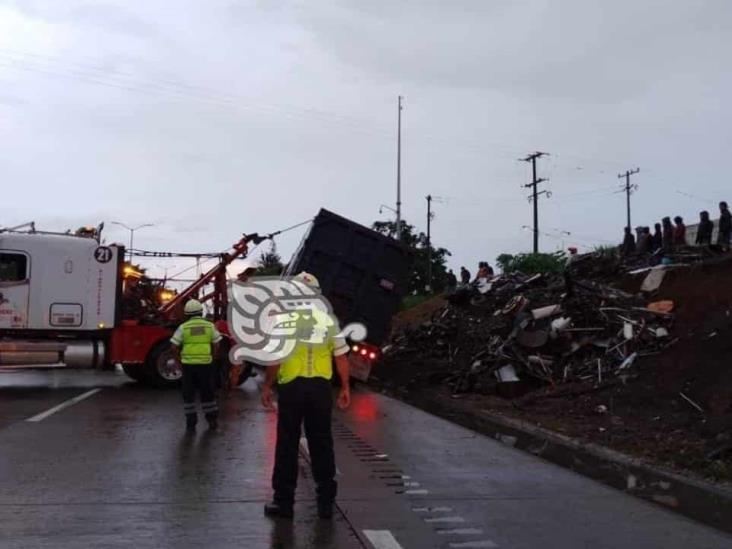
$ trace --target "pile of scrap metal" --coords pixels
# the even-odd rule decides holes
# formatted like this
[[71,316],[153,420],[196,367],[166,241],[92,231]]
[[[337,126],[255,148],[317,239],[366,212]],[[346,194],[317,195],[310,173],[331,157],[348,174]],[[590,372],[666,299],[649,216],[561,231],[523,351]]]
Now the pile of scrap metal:
[[[449,385],[454,393],[475,392],[514,395],[518,390],[581,381],[599,385],[625,382],[634,376],[638,358],[657,353],[676,342],[671,336],[673,302],[646,303],[643,297],[629,294],[600,283],[587,280],[573,280],[571,293],[567,292],[566,281],[561,275],[532,275],[512,274],[481,281],[477,284],[461,288],[448,297],[448,305],[434,315],[432,320],[398,334],[385,351],[385,361],[427,365],[422,381]],[[418,367],[415,377],[421,376]]]

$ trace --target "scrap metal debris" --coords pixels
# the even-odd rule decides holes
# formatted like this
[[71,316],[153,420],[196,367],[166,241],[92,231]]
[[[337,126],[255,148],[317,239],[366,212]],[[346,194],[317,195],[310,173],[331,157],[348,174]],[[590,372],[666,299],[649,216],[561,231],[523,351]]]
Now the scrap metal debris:
[[[658,353],[675,342],[671,337],[673,318],[671,303],[651,304],[641,295],[633,295],[593,280],[573,279],[571,295],[567,293],[564,278],[560,275],[526,275],[515,273],[492,278],[487,285],[462,287],[448,297],[448,304],[434,314],[431,321],[406,328],[394,337],[385,355],[389,363],[438,364],[440,368],[430,368],[425,381],[449,385],[453,393],[505,393],[501,386],[521,384],[529,388],[583,381],[590,382],[599,387],[620,382],[625,383],[636,375],[635,368],[642,357]],[[598,268],[587,261],[583,270],[591,272]]]

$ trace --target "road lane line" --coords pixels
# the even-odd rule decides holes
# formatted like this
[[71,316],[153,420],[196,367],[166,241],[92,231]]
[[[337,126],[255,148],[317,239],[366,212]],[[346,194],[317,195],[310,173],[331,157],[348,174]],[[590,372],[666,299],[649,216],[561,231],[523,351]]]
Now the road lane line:
[[449,529],[436,529],[437,534],[442,535],[479,535],[483,534],[483,530],[476,528],[455,528]]
[[97,388],[77,396],[47,410],[31,417],[26,419],[27,422],[39,422],[56,413],[76,404],[81,401],[94,395],[102,390],[101,388]]
[[448,517],[438,517],[424,518],[425,522],[430,523],[464,523],[465,519],[459,516],[452,516]]
[[480,541],[456,542],[448,544],[450,548],[459,549],[493,549],[499,547],[495,542],[488,540],[482,540]]
[[376,549],[403,549],[394,537],[389,530],[363,530],[364,534],[371,544]]

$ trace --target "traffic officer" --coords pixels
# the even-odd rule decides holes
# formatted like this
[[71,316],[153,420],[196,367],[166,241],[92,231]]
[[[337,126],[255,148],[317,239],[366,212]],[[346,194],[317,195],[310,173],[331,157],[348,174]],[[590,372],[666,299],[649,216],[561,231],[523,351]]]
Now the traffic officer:
[[[273,409],[272,387],[277,383],[278,407],[277,436],[272,484],[274,495],[273,501],[265,505],[264,511],[267,516],[292,517],[298,470],[298,457],[301,428],[303,422],[310,455],[312,472],[316,485],[318,513],[320,518],[332,519],[334,501],[337,490],[334,446],[331,427],[333,400],[331,380],[333,373],[332,363],[334,358],[341,385],[337,403],[341,409],[347,408],[350,402],[348,346],[343,338],[336,337],[338,330],[336,319],[329,319],[326,336],[318,343],[307,342],[308,337],[300,336],[293,351],[281,364],[267,367],[261,394],[261,401],[265,408]],[[312,274],[302,272],[294,278],[319,292],[319,283]]]
[[200,395],[201,407],[210,429],[216,429],[218,425],[218,408],[215,393],[215,383],[216,369],[214,361],[222,336],[212,322],[203,318],[203,306],[198,300],[192,299],[184,305],[184,312],[188,319],[180,325],[170,339],[175,359],[181,364],[182,374],[182,392],[187,430],[192,431],[197,425],[196,392]]

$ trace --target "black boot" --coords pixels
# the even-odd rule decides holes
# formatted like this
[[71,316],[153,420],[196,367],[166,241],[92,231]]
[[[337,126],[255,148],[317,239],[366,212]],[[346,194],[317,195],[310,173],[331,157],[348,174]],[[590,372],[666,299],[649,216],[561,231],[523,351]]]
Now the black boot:
[[271,517],[292,518],[294,514],[293,508],[293,504],[286,504],[275,500],[265,505],[264,510],[264,514]]
[[186,417],[186,431],[191,432],[195,431],[197,422],[197,415],[195,414],[187,414]]
[[333,509],[334,505],[332,501],[318,501],[317,505],[318,511],[318,517],[322,519],[330,520],[333,516]]

